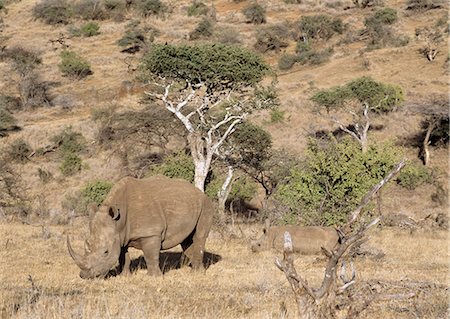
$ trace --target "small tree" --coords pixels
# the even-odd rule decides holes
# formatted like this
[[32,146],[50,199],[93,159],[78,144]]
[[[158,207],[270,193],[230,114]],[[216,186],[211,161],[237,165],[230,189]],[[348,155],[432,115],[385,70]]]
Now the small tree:
[[[194,46],[182,45],[155,45],[151,51],[143,57],[141,68],[143,77],[149,79],[158,79],[159,84],[164,85],[164,92],[158,96],[162,101],[167,110],[173,113],[184,126],[188,133],[187,139],[195,167],[194,185],[204,192],[205,181],[211,166],[214,156],[218,154],[222,145],[252,110],[252,106],[248,99],[251,94],[249,90],[252,86],[260,82],[269,69],[260,57],[243,48],[218,44],[203,44]],[[156,93],[148,92],[151,96]]]
[[92,74],[91,67],[88,61],[81,57],[76,53],[72,51],[62,51],[61,54],[61,62],[58,66],[61,71],[63,75],[68,76],[74,79],[80,79]]
[[320,106],[325,108],[328,112],[344,108],[348,112],[354,117],[354,123],[350,126],[345,126],[337,119],[332,117],[333,121],[338,124],[340,129],[354,138],[361,146],[362,151],[366,152],[368,148],[368,133],[370,126],[370,122],[369,113],[384,113],[392,111],[403,101],[403,92],[399,87],[374,81],[369,77],[361,77],[350,82],[343,86],[338,86],[316,92],[310,99]]

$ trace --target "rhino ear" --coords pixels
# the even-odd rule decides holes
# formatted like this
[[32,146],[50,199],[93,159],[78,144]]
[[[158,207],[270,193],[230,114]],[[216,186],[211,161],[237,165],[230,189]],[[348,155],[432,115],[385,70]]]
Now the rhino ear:
[[120,219],[120,210],[118,208],[114,207],[109,207],[108,213],[112,219],[116,221]]

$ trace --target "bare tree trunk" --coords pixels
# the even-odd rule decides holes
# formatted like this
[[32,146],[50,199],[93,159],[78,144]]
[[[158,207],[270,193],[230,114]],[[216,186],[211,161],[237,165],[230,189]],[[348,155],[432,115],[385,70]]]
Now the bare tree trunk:
[[430,138],[432,132],[436,124],[436,120],[435,122],[434,120],[430,122],[427,129],[425,137],[422,144],[422,148],[423,164],[426,166],[428,166],[430,162],[430,154],[429,150]]
[[232,166],[228,166],[228,170],[227,177],[222,185],[221,189],[218,192],[218,209],[219,219],[221,223],[225,223],[225,205],[231,190],[233,180],[234,170]]

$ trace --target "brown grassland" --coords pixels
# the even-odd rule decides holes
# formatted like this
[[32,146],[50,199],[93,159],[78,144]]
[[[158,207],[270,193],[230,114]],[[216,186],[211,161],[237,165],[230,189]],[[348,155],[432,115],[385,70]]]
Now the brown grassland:
[[[87,218],[64,210],[61,205],[65,198],[89,181],[97,179],[116,181],[126,173],[115,151],[96,148],[97,126],[90,116],[93,109],[115,105],[121,110],[134,110],[142,108],[139,102],[143,88],[137,87],[127,92],[124,81],[134,82],[136,74],[127,67],[129,60],[136,67],[138,57],[127,60],[116,43],[122,36],[132,13],[126,13],[124,22],[100,21],[101,34],[88,38],[69,38],[65,41],[92,64],[93,74],[80,81],[74,81],[62,76],[57,66],[61,49],[50,42],[67,33],[67,26],[50,26],[33,18],[32,9],[37,0],[6,1],[8,12],[1,12],[3,44],[8,47],[21,46],[40,52],[43,60],[38,72],[45,81],[56,83],[51,89],[51,95],[64,97],[71,104],[17,111],[14,115],[23,129],[0,138],[0,149],[21,137],[34,149],[48,145],[52,137],[68,126],[82,133],[91,149],[82,158],[87,168],[73,177],[63,177],[58,169],[60,162],[35,157],[23,164],[12,164],[25,181],[24,191],[31,200],[34,211],[21,219],[3,214],[0,206],[0,318],[296,318],[297,310],[291,289],[283,274],[274,264],[275,257],[282,257],[279,252],[250,253],[249,241],[263,227],[256,223],[243,223],[225,240],[214,227],[206,244],[210,264],[206,272],[193,272],[187,267],[179,269],[176,265],[178,250],[163,253],[160,262],[166,273],[160,278],[148,277],[140,262],[141,251],[133,251],[135,273],[127,277],[113,276],[104,280],[83,280],[78,276],[79,270],[67,252],[66,237],[70,235],[79,251],[87,231]],[[284,51],[265,53],[264,58],[277,72],[278,87],[284,121],[272,124],[266,111],[252,115],[252,119],[271,133],[275,148],[284,148],[301,155],[307,144],[308,135],[320,129],[337,129],[329,119],[316,111],[309,98],[315,90],[343,84],[357,77],[368,75],[379,81],[401,86],[405,93],[405,103],[396,112],[378,116],[372,124],[383,124],[383,130],[371,132],[370,140],[393,141],[402,146],[407,157],[417,162],[418,149],[408,146],[405,140],[418,132],[423,116],[408,108],[434,94],[448,94],[448,62],[447,33],[434,62],[429,62],[418,50],[424,45],[413,36],[416,28],[434,24],[436,20],[447,14],[447,7],[416,13],[405,10],[405,0],[385,0],[385,6],[398,9],[399,19],[395,30],[410,37],[409,45],[366,51],[361,41],[338,43],[345,38],[331,39],[336,47],[329,62],[318,66],[296,65],[289,71],[277,71],[277,60],[283,52],[295,52],[294,41]],[[382,258],[356,257],[357,285],[371,282],[371,286],[398,295],[413,293],[412,298],[377,300],[362,313],[363,318],[449,318],[449,250],[448,231],[436,228],[412,229],[378,226],[371,230],[368,244],[384,253]],[[289,5],[281,0],[258,2],[267,8],[267,23],[294,22],[302,15],[325,13],[341,18],[355,29],[363,27],[364,19],[374,12],[373,8],[355,8],[352,1],[306,0],[297,5]],[[442,213],[448,216],[448,204],[439,206],[430,199],[435,189],[429,184],[410,191],[391,184],[384,190],[380,209],[383,214],[402,213],[420,221],[430,214]],[[168,18],[151,17],[141,18],[144,24],[155,26],[161,33],[154,42],[182,42],[200,19],[186,16],[186,9],[192,1],[165,1],[173,9]],[[215,0],[217,26],[237,31],[242,45],[251,49],[254,43],[257,26],[246,23],[241,10],[252,1]],[[319,256],[297,256],[295,263],[298,271],[314,286],[320,285],[326,261]],[[431,165],[441,173],[438,178],[448,192],[448,147],[432,148]],[[18,79],[5,61],[0,61],[0,93],[16,95]],[[53,173],[54,179],[44,185],[36,172],[39,168]]]

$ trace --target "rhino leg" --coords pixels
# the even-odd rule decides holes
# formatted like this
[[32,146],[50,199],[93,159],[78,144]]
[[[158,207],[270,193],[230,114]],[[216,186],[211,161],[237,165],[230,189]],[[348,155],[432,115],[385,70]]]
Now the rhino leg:
[[129,253],[127,247],[122,247],[119,259],[120,269],[121,267],[121,273],[126,276],[131,274],[130,265],[131,265],[131,261]]
[[161,270],[159,266],[159,257],[161,245],[161,238],[158,236],[154,236],[141,239],[142,247],[143,252],[147,267],[148,275],[155,276],[161,276],[162,274]]

